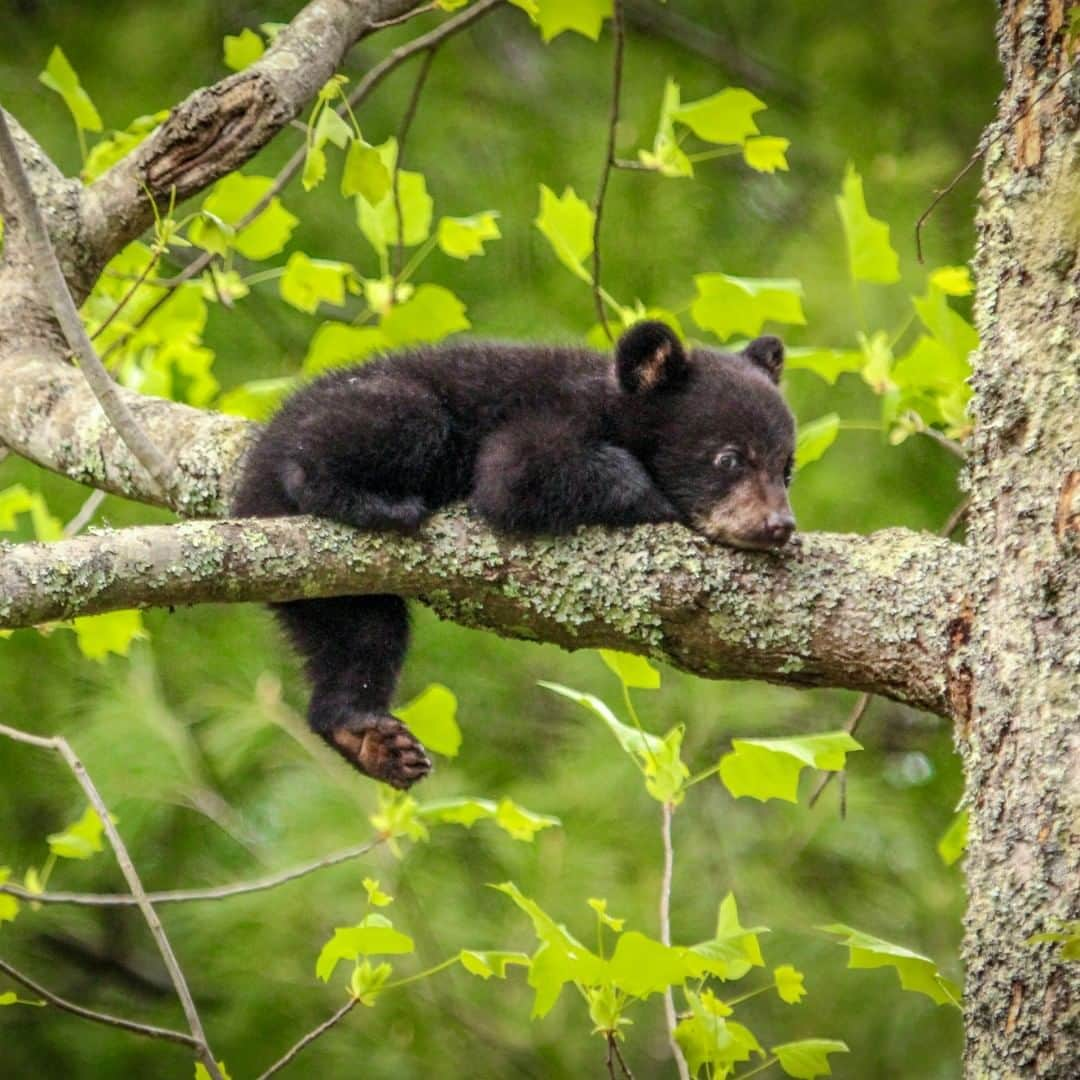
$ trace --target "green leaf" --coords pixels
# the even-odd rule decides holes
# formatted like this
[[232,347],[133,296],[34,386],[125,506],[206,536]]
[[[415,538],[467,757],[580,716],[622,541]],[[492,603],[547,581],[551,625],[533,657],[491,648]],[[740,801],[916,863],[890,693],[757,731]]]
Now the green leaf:
[[791,141],[783,137],[757,136],[746,140],[743,146],[743,156],[746,164],[760,172],[773,173],[778,170],[789,171],[786,154]]
[[765,966],[757,935],[768,932],[768,928],[763,926],[743,927],[739,920],[737,904],[733,893],[729,892],[720,903],[718,910],[717,929],[713,938],[692,946],[689,951],[695,954],[699,962],[699,974],[708,973],[725,980],[740,979],[754,966]]
[[799,1004],[806,993],[803,974],[790,965],[782,965],[774,969],[775,986],[779,997],[787,1004]]
[[737,145],[743,144],[749,136],[757,134],[759,130],[753,118],[756,113],[766,108],[765,103],[745,89],[728,88],[707,98],[683,104],[672,112],[673,118],[689,127],[700,138],[713,143]]
[[846,239],[850,274],[854,280],[888,284],[900,280],[899,259],[889,240],[889,225],[870,216],[866,206],[862,179],[852,163],[848,163],[841,194],[835,200],[842,221]]
[[332,368],[361,361],[386,349],[390,345],[381,329],[373,327],[355,327],[335,322],[328,322],[322,324],[313,336],[302,366],[302,373],[306,376],[314,376]]
[[929,277],[929,283],[946,294],[952,296],[969,296],[973,290],[973,285],[969,267],[962,265],[960,266],[943,266],[932,271]]
[[780,1065],[789,1076],[810,1080],[817,1076],[832,1075],[828,1059],[829,1054],[844,1052],[849,1052],[848,1046],[843,1041],[823,1039],[807,1039],[774,1046],[770,1048],[770,1052],[778,1057]]
[[518,965],[529,967],[531,963],[530,958],[525,953],[506,951],[482,951],[462,949],[458,958],[465,970],[485,980],[493,976],[500,979],[506,978],[509,965]]
[[[354,134],[348,123],[328,102],[319,112],[312,131],[313,143],[322,149],[328,141],[340,149],[348,148],[354,141]],[[335,82],[335,87],[340,85]]]
[[838,414],[831,413],[799,427],[795,455],[795,466],[797,470],[821,458],[835,440],[839,431],[840,420]]
[[670,76],[666,81],[657,130],[651,151],[639,150],[638,157],[643,165],[673,179],[693,176],[693,166],[688,156],[680,147],[674,132],[674,114],[681,106],[679,85]]
[[645,998],[652,994],[666,991],[669,987],[678,986],[694,975],[696,968],[689,957],[689,950],[667,946],[636,931],[630,931],[620,935],[609,963],[608,976],[617,987],[633,997]]
[[210,221],[204,217],[196,218],[189,227],[188,234],[193,244],[224,255],[230,246],[246,258],[257,261],[268,258],[280,252],[287,244],[299,220],[286,210],[276,196],[260,214],[239,233],[230,231],[263,197],[275,183],[271,177],[249,176],[233,173],[217,182],[203,205],[203,211],[211,216]]
[[560,819],[528,810],[508,798],[504,798],[497,803],[491,800],[476,798],[463,797],[428,802],[418,809],[419,817],[428,824],[455,824],[470,828],[477,820],[491,820],[515,839],[531,842],[537,832],[545,828],[562,825]]
[[[18,1003],[18,998],[16,992],[8,991],[0,994],[0,1007],[13,1005]],[[2,915],[0,915],[0,920],[2,920]],[[5,897],[0,899],[9,899]]]
[[386,787],[381,787],[377,793],[380,808],[368,818],[376,832],[390,841],[389,845],[396,856],[401,849],[395,842],[398,837],[406,837],[415,841],[428,840],[429,833],[424,823],[419,818],[417,801],[406,793],[394,791]]
[[862,379],[878,394],[885,394],[895,388],[892,378],[893,354],[887,333],[879,330],[868,336],[860,332],[858,337],[864,360],[861,370]]
[[381,890],[379,883],[375,878],[365,877],[362,882],[364,888],[367,894],[368,902],[378,907],[387,906],[392,903],[393,899],[390,895]]
[[857,372],[863,368],[864,358],[862,351],[806,347],[793,347],[785,350],[785,370],[810,370],[828,383],[834,385],[841,374]]
[[[374,148],[380,156],[391,180],[386,193],[378,203],[370,204],[361,196],[356,201],[358,227],[378,254],[383,257],[392,248],[397,248],[399,233],[399,219],[393,191],[393,173],[398,151],[396,139],[392,138]],[[425,178],[422,174],[403,169],[398,172],[398,198],[401,208],[402,245],[407,247],[422,243],[430,233],[433,208],[433,200],[427,191]]]
[[456,259],[465,260],[473,256],[484,254],[483,242],[487,240],[502,238],[496,219],[499,214],[495,211],[486,211],[467,217],[444,217],[440,220],[437,233],[439,247],[444,253]]
[[363,960],[354,970],[350,979],[350,993],[362,1004],[369,1007],[374,1005],[379,992],[391,976],[393,969],[391,963],[385,962],[373,967],[368,960]]
[[87,184],[92,183],[144,141],[169,115],[167,109],[153,114],[140,116],[131,121],[125,130],[113,132],[109,137],[98,140],[90,150],[80,172],[81,179]]
[[312,143],[307,146],[301,180],[304,191],[309,192],[319,185],[325,177],[327,170],[327,157],[325,151],[321,146]]
[[217,410],[224,413],[241,416],[257,421],[265,421],[273,414],[287,395],[299,386],[299,381],[294,375],[276,378],[257,380],[242,384],[223,394],[216,403]]
[[595,216],[590,207],[568,185],[560,198],[545,185],[540,184],[540,209],[534,224],[547,239],[559,260],[579,278],[591,283],[591,274],[583,267],[583,260],[593,252],[593,232]]
[[292,252],[287,262],[284,273],[279,281],[279,291],[282,299],[297,309],[313,314],[321,303],[328,303],[339,307],[345,304],[346,284],[355,274],[354,268],[348,263],[326,260],[313,260],[302,252]]
[[245,28],[237,35],[226,35],[223,42],[224,60],[225,65],[234,71],[240,71],[256,61],[264,54],[265,46],[259,35],[249,28]]
[[922,993],[938,1004],[951,1004],[959,1007],[961,990],[959,986],[941,975],[936,965],[931,959],[900,946],[841,924],[819,927],[827,933],[838,935],[844,939],[839,943],[850,948],[848,969],[868,969],[890,966],[896,969],[901,985],[904,989]]
[[440,285],[425,284],[418,287],[411,297],[391,308],[381,320],[379,328],[389,347],[417,343],[437,342],[453,334],[470,328],[471,324],[466,315],[465,305],[451,291]]
[[686,1057],[692,1073],[696,1076],[701,1068],[707,1065],[713,1066],[713,1075],[718,1078],[729,1077],[736,1064],[749,1061],[752,1053],[764,1057],[764,1051],[754,1034],[744,1025],[724,1019],[731,1015],[731,1009],[706,988],[699,994],[684,989],[684,994],[690,1007],[690,1016],[680,1022],[676,1030],[676,1038]]
[[613,917],[607,914],[607,903],[606,899],[591,898],[587,902],[588,906],[596,912],[601,923],[618,933],[623,931],[625,919]]
[[848,732],[838,731],[809,736],[765,739],[733,739],[733,750],[722,758],[720,764],[720,778],[735,798],[748,796],[764,802],[775,797],[796,803],[798,782],[802,769],[807,766],[827,771],[839,771],[845,767],[847,754],[863,748]]
[[391,188],[391,173],[378,149],[360,140],[352,140],[347,150],[341,182],[341,194],[346,197],[359,196],[371,207],[375,207],[387,196]]
[[[50,834],[46,838],[50,851],[58,857],[85,860],[104,850],[102,839],[104,827],[99,815],[93,807],[87,807],[82,816],[59,833]],[[112,816],[112,820],[114,824],[119,820]]]
[[[202,1063],[195,1063],[195,1080],[211,1080],[209,1072]],[[223,1080],[231,1080],[230,1074],[224,1064],[220,1059],[217,1063],[218,1068]]]
[[44,497],[39,493],[29,491],[23,484],[16,484],[0,492],[0,531],[14,531],[17,526],[16,517],[23,513],[29,513],[36,540],[42,542],[53,542],[63,538],[63,526],[59,519],[50,513]]
[[461,732],[456,720],[457,700],[453,692],[442,684],[432,683],[407,705],[397,708],[394,713],[428,749],[445,756],[453,757],[457,755],[462,739]]
[[598,40],[604,20],[613,14],[613,0],[510,0],[529,15],[531,20],[539,27],[543,41],[547,43],[564,31],[573,31],[583,35],[594,41]]
[[692,317],[699,326],[714,333],[723,341],[739,333],[751,338],[757,336],[766,320],[788,324],[806,325],[801,300],[803,291],[801,283],[794,279],[756,279],[740,278],[721,273],[708,273],[694,276],[697,294],[691,308]]
[[389,920],[376,913],[371,913],[355,926],[336,928],[333,935],[321,950],[316,965],[316,977],[325,982],[329,981],[339,961],[344,960],[356,960],[362,956],[408,954],[415,950],[413,939],[393,928]]
[[661,682],[660,671],[653,667],[647,658],[638,655],[606,649],[599,649],[599,655],[608,668],[613,671],[626,687],[638,689],[659,689]]
[[76,617],[73,621],[78,646],[83,655],[90,659],[102,661],[110,654],[128,656],[133,640],[147,638],[140,610],[122,610],[99,615]]
[[538,684],[573,701],[600,717],[614,734],[623,750],[635,760],[646,779],[646,790],[656,801],[680,803],[683,797],[683,782],[690,774],[680,755],[683,727],[678,725],[661,738],[621,723],[604,702],[592,695],[583,693],[557,684],[542,681]]
[[[20,907],[18,900],[14,897],[5,893],[0,893],[0,923],[12,921],[17,917]],[[11,872],[9,867],[0,867],[0,884],[4,883],[10,878]]]
[[921,320],[937,342],[953,357],[954,367],[951,375],[966,378],[970,373],[969,356],[979,345],[978,334],[972,325],[949,306],[946,292],[931,281],[924,296],[913,298],[913,304]]
[[947,866],[952,866],[960,859],[965,852],[968,838],[969,814],[968,810],[962,810],[955,815],[948,827],[937,843],[937,851],[943,863]]
[[85,131],[100,132],[103,126],[100,116],[89,96],[81,85],[77,75],[60,47],[55,45],[51,53],[45,69],[37,76],[41,83],[61,96],[69,110],[78,128]]

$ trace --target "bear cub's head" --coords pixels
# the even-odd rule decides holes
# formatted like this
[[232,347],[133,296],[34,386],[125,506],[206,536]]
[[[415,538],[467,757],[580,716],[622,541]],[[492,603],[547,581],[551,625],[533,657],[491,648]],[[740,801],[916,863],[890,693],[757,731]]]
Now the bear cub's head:
[[662,322],[650,321],[636,324],[623,335],[616,348],[615,371],[620,390],[618,410],[624,438],[689,526],[714,541],[740,548],[776,549],[787,543],[796,528],[787,493],[794,461],[795,425],[793,417],[778,388],[784,357],[783,345],[776,337],[758,337],[735,355],[701,348],[686,352],[674,332]]

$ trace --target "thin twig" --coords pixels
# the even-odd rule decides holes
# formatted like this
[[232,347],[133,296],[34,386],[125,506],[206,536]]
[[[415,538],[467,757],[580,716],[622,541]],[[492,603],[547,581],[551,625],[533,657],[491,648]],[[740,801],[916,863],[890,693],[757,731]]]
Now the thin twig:
[[397,234],[393,270],[394,286],[391,290],[391,303],[394,302],[397,281],[401,273],[404,248],[404,223],[400,193],[400,175],[408,133],[417,110],[422,91],[438,48],[438,42],[426,52],[399,129],[392,181],[394,208],[397,226]]
[[[843,729],[850,735],[854,735],[862,718],[867,710],[873,695],[869,693],[862,693],[857,700]],[[809,799],[808,807],[812,808],[834,778],[839,775],[839,771],[829,771],[822,774]]]
[[955,440],[950,438],[939,431],[931,427],[925,427],[920,430],[920,433],[930,438],[944,449],[962,461],[966,461],[967,453],[963,446]]
[[[480,2],[454,16],[427,33],[395,49],[365,75],[347,97],[347,103],[336,107],[338,114],[344,117],[349,109],[356,109],[390,73],[418,53],[432,49],[505,2],[505,0],[480,0]],[[170,297],[173,291],[205,270],[217,256],[215,252],[204,251],[173,278],[159,284],[169,290],[143,313],[126,335],[112,343],[103,355],[105,360],[128,340]],[[233,227],[237,234],[252,223],[284,189],[304,165],[307,151],[306,143],[302,143],[274,178],[271,185],[255,205]]]
[[264,1080],[288,1065],[303,1049],[333,1027],[345,1017],[359,1002],[359,998],[351,998],[330,1017],[307,1034],[291,1047],[289,1051],[279,1059],[256,1079]]
[[625,37],[623,19],[622,0],[614,0],[613,11],[613,48],[612,91],[605,158],[594,203],[593,250],[593,298],[600,324],[609,341],[614,341],[604,307],[601,282],[601,230],[604,202],[611,173],[615,163],[616,131],[619,119],[622,81],[624,43]]
[[[672,820],[675,807],[669,802],[665,802],[662,807],[662,834],[664,857],[659,909],[661,943],[667,946],[671,946],[670,913],[674,857],[672,839]],[[677,1021],[672,990],[669,986],[665,991],[664,1007],[670,1047],[679,1072],[680,1080],[690,1080],[689,1069],[675,1037]]]
[[94,1022],[123,1029],[132,1033],[152,1038],[173,1042],[198,1050],[200,1045],[192,1035],[179,1031],[155,1026],[95,1011],[69,1001],[55,994],[18,970],[0,958],[0,971],[10,978],[38,995],[45,1001],[61,1010]]
[[438,6],[435,0],[429,3],[413,9],[399,16],[386,20],[374,22],[369,25],[369,31],[372,32],[400,25],[433,10]]
[[1060,84],[1063,79],[1076,69],[1080,60],[1060,73],[1049,86],[1035,97],[1015,119],[998,131],[996,135],[977,148],[963,167],[953,178],[946,187],[938,192],[918,219],[915,226],[915,238],[917,257],[920,264],[924,262],[921,238],[921,233],[923,226],[940,202],[949,195],[982,157],[995,145],[1014,130],[1021,121],[1026,118],[1037,105]]
[[[199,889],[173,890],[147,893],[147,899],[154,904],[213,901],[271,889],[317,871],[367,854],[385,840],[382,835],[371,841],[336,852],[314,861],[252,881]],[[25,901],[43,903],[70,904],[86,906],[133,906],[136,902],[134,897],[125,893],[33,892],[12,883],[4,883],[0,888],[0,893],[6,893]]]
[[93,491],[86,499],[74,517],[64,526],[63,535],[68,538],[76,536],[92,519],[98,508],[107,496],[107,492],[99,489]]
[[939,535],[946,538],[951,537],[966,516],[971,504],[971,498],[969,495],[959,503],[950,514],[946,521],[939,532]]
[[634,1080],[633,1075],[626,1062],[616,1039],[613,1038],[613,1047],[615,1057],[625,1080]]
[[0,723],[0,734],[19,742],[58,753],[71,770],[99,817],[122,872],[164,961],[188,1022],[199,1056],[213,1080],[222,1080],[221,1073],[207,1041],[202,1024],[182,970],[155,910],[150,902],[124,843],[114,824],[104,801],[81,761],[63,736],[40,737]]
[[69,347],[77,358],[82,372],[108,419],[134,457],[145,469],[161,492],[167,491],[172,470],[167,459],[149,438],[118,394],[116,385],[109,375],[87,336],[51,243],[43,216],[35,198],[9,128],[4,110],[0,107],[0,160],[15,197],[16,210],[28,242],[39,285],[47,297]]
[[104,320],[91,336],[92,341],[101,335],[126,307],[140,286],[144,283],[159,260],[160,254],[156,249],[151,258],[143,269],[135,278],[133,282]]

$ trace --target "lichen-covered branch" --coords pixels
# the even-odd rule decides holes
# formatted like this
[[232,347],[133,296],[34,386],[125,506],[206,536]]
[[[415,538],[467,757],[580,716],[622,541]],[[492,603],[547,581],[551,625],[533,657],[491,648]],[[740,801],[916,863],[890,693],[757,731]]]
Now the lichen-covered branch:
[[174,189],[179,203],[243,165],[312,100],[355,42],[375,28],[419,6],[420,0],[313,0],[298,13],[257,63],[213,85],[197,90],[173,110],[168,120],[147,140],[91,186],[84,195],[81,211],[86,242],[102,265],[154,221],[150,196],[166,205]]
[[0,561],[0,629],[122,608],[326,596],[346,593],[393,592],[418,599],[454,622],[571,648],[605,646],[652,655],[691,672],[714,678],[759,678],[799,687],[837,686],[868,690],[947,715],[950,705],[945,673],[952,617],[962,608],[967,571],[964,548],[901,529],[865,537],[810,534],[786,556],[738,552],[714,546],[680,526],[653,526],[629,530],[585,529],[566,539],[500,537],[459,510],[438,515],[414,538],[363,532],[311,518],[194,522],[92,534],[50,545],[24,544],[8,547]]

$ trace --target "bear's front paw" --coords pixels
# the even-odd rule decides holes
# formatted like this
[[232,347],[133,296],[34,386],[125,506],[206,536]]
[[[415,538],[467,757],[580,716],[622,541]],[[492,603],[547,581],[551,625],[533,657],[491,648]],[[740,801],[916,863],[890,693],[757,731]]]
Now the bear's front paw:
[[400,721],[388,714],[360,714],[352,717],[344,723],[325,732],[324,737],[335,749],[361,772],[400,790],[405,790],[429,774],[433,766],[422,745]]

